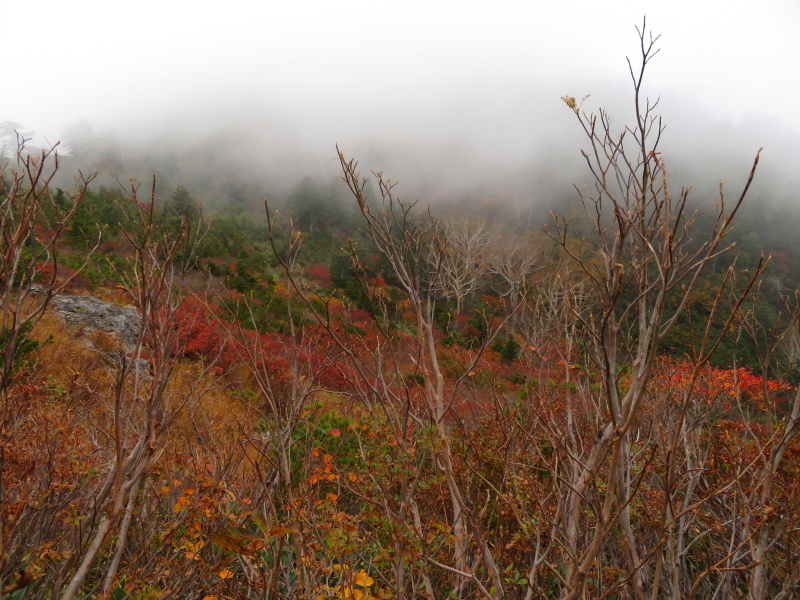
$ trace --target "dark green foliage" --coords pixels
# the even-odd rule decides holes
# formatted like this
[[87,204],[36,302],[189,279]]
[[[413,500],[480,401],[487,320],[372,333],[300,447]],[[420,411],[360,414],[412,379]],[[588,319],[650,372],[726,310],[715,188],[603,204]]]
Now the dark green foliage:
[[365,468],[359,449],[359,441],[358,436],[353,430],[353,422],[336,410],[321,412],[315,412],[306,419],[299,421],[293,433],[298,449],[292,455],[295,462],[293,472],[298,475],[298,481],[307,475],[302,464],[303,457],[312,451],[316,450],[321,454],[330,454],[335,456],[337,465],[342,468],[356,470]]
[[182,226],[187,225],[196,229],[200,225],[201,215],[200,208],[187,189],[179,185],[162,208],[159,221],[160,227],[167,231],[175,232]]
[[57,208],[61,211],[65,211],[71,209],[72,203],[70,199],[63,189],[58,188],[55,193],[53,197],[54,202]]
[[333,286],[340,289],[344,289],[349,282],[356,279],[355,269],[353,266],[351,257],[343,253],[340,253],[332,258],[330,262],[330,268],[331,282]]
[[123,284],[130,274],[131,264],[129,260],[107,248],[103,252],[95,253],[87,263],[85,257],[78,254],[71,256],[64,261],[66,266],[72,269],[82,268],[81,276],[93,284]]
[[242,251],[234,264],[232,272],[226,279],[225,284],[228,289],[232,289],[244,294],[253,294],[257,297],[262,298],[266,297],[264,293],[274,284],[274,279],[265,272],[269,264],[269,257],[268,250],[264,245],[259,246],[248,251]]
[[5,365],[5,361],[9,358],[10,353],[13,357],[12,373],[16,372],[30,364],[30,354],[34,351],[41,345],[40,341],[28,337],[32,328],[32,323],[27,323],[19,332],[16,339],[15,348],[9,348],[9,344],[12,336],[12,329],[8,328],[0,330],[0,364],[4,369]]
[[438,301],[434,307],[434,322],[441,331],[448,332],[451,330],[451,324],[455,322],[454,303],[451,301]]
[[225,279],[225,286],[229,289],[245,294],[253,292],[259,287],[259,280],[255,273],[245,267],[238,261],[237,261],[231,274]]
[[301,230],[314,236],[339,228],[352,229],[354,215],[353,204],[345,193],[341,182],[336,179],[324,184],[320,183],[309,177],[305,177],[295,188],[287,200],[287,208],[292,214],[296,221],[296,226]]
[[509,364],[515,361],[519,356],[521,349],[520,345],[512,335],[505,338],[497,338],[490,348],[499,354],[501,358],[505,363]]
[[[79,247],[88,247],[94,243],[101,231],[103,240],[109,240],[119,232],[119,224],[125,220],[125,216],[122,206],[124,195],[121,189],[109,189],[102,186],[95,192],[90,190],[86,193],[75,214],[65,237],[68,242]],[[64,203],[68,201],[63,191],[59,190],[56,195],[57,202]]]
[[425,385],[425,378],[422,374],[418,373],[411,373],[404,375],[409,384],[423,386]]
[[446,330],[447,334],[442,342],[444,346],[459,345],[465,348],[472,349],[479,347],[486,341],[487,329],[486,319],[479,313],[468,320],[459,331],[453,324]]
[[254,243],[265,243],[269,236],[266,227],[263,223],[258,223],[247,213],[230,209],[228,209],[213,215],[206,234],[197,253],[199,258],[237,257],[251,250]]
[[[235,273],[226,279],[226,285],[233,290],[244,289],[239,294],[244,297],[229,297],[221,300],[223,311],[221,316],[232,321],[237,322],[244,328],[261,332],[270,331],[277,333],[286,333],[290,327],[286,317],[289,313],[287,299],[281,295],[275,293],[274,282],[270,277],[261,278],[254,276],[252,272],[245,271],[242,275]],[[291,319],[296,326],[304,319],[301,313],[293,313]]]
[[226,277],[231,275],[231,270],[224,265],[221,265],[216,261],[212,259],[207,259],[202,262],[202,267],[210,276],[215,277]]
[[341,289],[350,300],[360,309],[373,313],[373,307],[367,291],[362,282],[362,274],[359,274],[353,264],[351,256],[341,253],[333,258],[330,265],[331,283],[335,288]]

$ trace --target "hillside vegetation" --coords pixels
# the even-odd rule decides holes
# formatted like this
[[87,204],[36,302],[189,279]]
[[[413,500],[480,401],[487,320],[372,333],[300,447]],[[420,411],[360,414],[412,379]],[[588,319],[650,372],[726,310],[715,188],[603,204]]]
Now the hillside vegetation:
[[[574,97],[562,98],[587,137],[583,153],[593,184],[578,190],[579,203],[553,218],[545,231],[532,231],[527,221],[491,219],[492,198],[478,212],[437,216],[420,203],[406,201],[382,172],[363,177],[356,162],[339,152],[342,180],[335,185],[306,178],[289,194],[286,210],[253,209],[243,197],[207,216],[183,186],[159,197],[157,181],[97,187],[92,176],[78,175],[71,191],[52,185],[60,163],[55,149],[32,155],[21,142],[16,158],[4,161],[0,194],[0,586],[3,598],[223,599],[256,598],[498,598],[790,598],[800,594],[798,469],[798,309],[795,293],[799,261],[787,227],[771,216],[773,261],[761,254],[757,210],[747,206],[747,191],[757,172],[758,154],[742,190],[721,189],[717,204],[694,204],[688,189],[670,188],[660,150],[661,121],[641,90],[645,68],[655,53],[652,40],[641,32],[641,63],[632,65],[636,117],[631,126],[617,130],[607,112],[588,113]],[[139,317],[128,340],[92,326],[68,325],[56,309],[58,295],[90,295],[114,306],[134,306]]]

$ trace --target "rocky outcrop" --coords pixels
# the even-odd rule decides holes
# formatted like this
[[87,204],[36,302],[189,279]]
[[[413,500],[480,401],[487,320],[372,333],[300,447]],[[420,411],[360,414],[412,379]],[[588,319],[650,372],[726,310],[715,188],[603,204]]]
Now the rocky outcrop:
[[68,325],[112,333],[125,345],[126,352],[130,353],[135,348],[141,323],[141,316],[134,306],[120,307],[103,301],[92,296],[74,295],[57,295],[51,301],[51,307]]

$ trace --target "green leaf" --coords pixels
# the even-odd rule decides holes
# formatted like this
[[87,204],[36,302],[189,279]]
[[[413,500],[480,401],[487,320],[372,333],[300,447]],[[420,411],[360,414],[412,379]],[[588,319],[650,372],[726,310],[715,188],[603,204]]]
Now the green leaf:
[[258,528],[264,535],[268,535],[269,526],[266,520],[260,511],[254,511],[249,512],[249,518]]

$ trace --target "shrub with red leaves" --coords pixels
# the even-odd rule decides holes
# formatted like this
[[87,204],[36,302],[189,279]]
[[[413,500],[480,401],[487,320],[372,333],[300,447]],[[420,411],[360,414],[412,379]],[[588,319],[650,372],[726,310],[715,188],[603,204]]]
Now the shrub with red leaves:
[[306,270],[306,276],[326,288],[330,286],[331,282],[330,267],[320,263],[313,263]]

